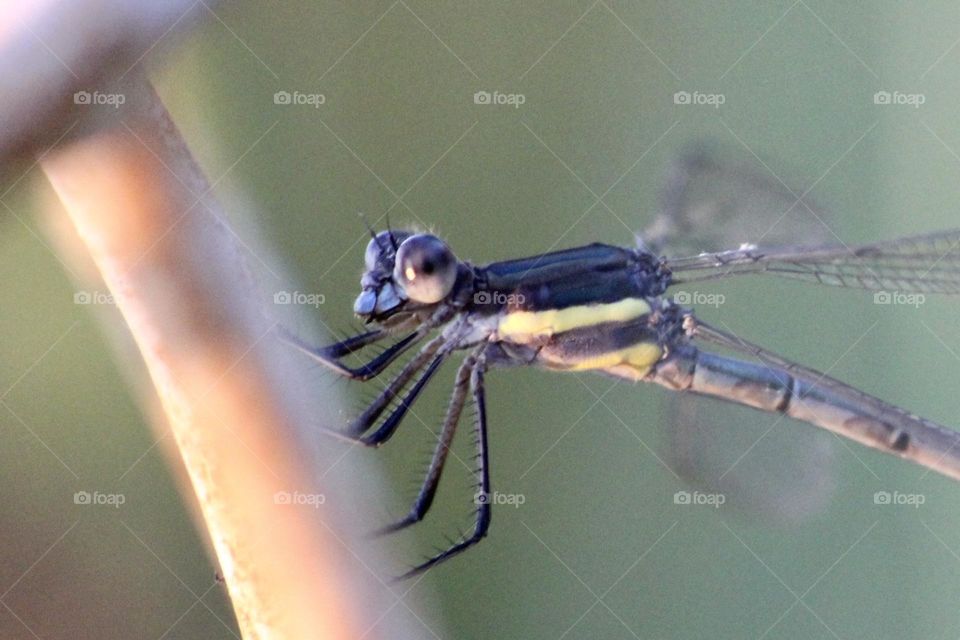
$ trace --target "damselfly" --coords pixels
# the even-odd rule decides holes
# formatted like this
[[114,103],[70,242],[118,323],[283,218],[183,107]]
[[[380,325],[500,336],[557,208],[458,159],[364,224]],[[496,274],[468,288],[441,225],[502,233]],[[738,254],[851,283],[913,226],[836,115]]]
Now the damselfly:
[[[345,429],[344,436],[374,447],[386,442],[443,362],[460,352],[466,353],[454,377],[453,393],[425,479],[407,516],[382,531],[397,531],[421,520],[431,506],[462,410],[469,400],[475,406],[479,496],[492,495],[483,379],[488,369],[525,364],[560,371],[594,371],[633,381],[653,382],[674,391],[713,397],[801,420],[960,480],[960,434],[702,322],[693,311],[669,298],[671,286],[752,274],[767,274],[828,285],[905,293],[960,293],[960,229],[853,247],[840,244],[765,248],[754,246],[667,259],[643,245],[633,248],[596,244],[480,266],[457,258],[447,244],[433,234],[394,230],[371,232],[359,294],[353,311],[374,329],[321,349],[288,335],[287,340],[338,374],[361,381],[372,380],[412,347],[423,346],[389,381],[373,402]],[[490,500],[478,500],[473,532],[403,575],[413,576],[469,548],[487,534],[491,517]],[[350,367],[342,358],[392,337],[396,342],[362,366]],[[684,219],[660,216],[648,236],[658,239],[684,231]],[[742,360],[703,349],[709,344],[750,357]]]

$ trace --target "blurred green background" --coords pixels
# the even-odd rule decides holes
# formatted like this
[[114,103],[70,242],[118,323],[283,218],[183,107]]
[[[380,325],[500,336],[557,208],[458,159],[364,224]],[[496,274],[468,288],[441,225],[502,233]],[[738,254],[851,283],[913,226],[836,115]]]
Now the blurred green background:
[[[439,232],[460,257],[481,263],[597,241],[628,245],[652,217],[665,170],[690,144],[708,139],[751,163],[767,180],[781,179],[832,211],[828,232],[849,244],[957,226],[960,197],[960,136],[955,117],[960,98],[960,12],[954,3],[838,2],[509,2],[497,0],[439,3],[409,1],[241,3],[216,8],[205,24],[150,63],[160,92],[249,245],[270,247],[297,280],[282,281],[250,254],[264,289],[323,293],[315,324],[349,331],[366,237],[357,211],[379,226],[419,226]],[[447,638],[666,638],[957,637],[960,627],[960,486],[794,422],[711,404],[717,424],[735,428],[719,454],[734,456],[737,472],[771,487],[794,483],[777,472],[808,459],[836,488],[808,518],[772,519],[743,510],[674,504],[675,491],[693,490],[673,474],[665,391],[591,376],[516,370],[487,375],[494,489],[523,497],[523,505],[495,508],[490,537],[474,550],[432,572],[404,598],[441,605],[427,612],[424,634]],[[164,457],[110,351],[94,306],[73,303],[79,286],[61,264],[36,212],[44,177],[36,169],[4,195],[0,364],[0,490],[5,507],[0,532],[0,631],[16,638],[228,638],[236,632],[231,611]],[[956,299],[930,297],[919,307],[874,304],[872,293],[744,279],[700,290],[724,293],[725,304],[700,310],[704,318],[927,417],[957,427],[960,344]],[[396,486],[383,520],[401,514],[413,495],[448,394],[449,365],[388,448],[353,453],[381,460]],[[467,468],[453,461],[429,519],[404,535],[424,554],[470,523],[473,490]],[[97,490],[127,497],[120,509],[74,505],[73,492]],[[317,385],[342,385],[357,410],[372,392],[304,366]],[[878,490],[923,496],[921,507],[874,504]],[[877,90],[924,96],[923,105],[874,104]],[[523,95],[523,105],[475,104],[476,91]],[[677,91],[724,96],[722,106],[674,103]],[[323,94],[323,104],[275,104],[274,93]],[[470,453],[467,427],[455,446],[464,461]],[[393,617],[412,615],[399,606],[379,622],[388,632]],[[294,330],[321,338],[308,322]],[[745,228],[743,242],[767,229]]]

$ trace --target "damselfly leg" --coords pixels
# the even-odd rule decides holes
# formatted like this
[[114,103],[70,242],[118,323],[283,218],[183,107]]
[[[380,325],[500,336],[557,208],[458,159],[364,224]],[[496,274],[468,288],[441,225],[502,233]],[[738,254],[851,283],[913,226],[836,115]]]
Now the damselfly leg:
[[[443,344],[443,337],[437,337],[425,345],[420,351],[391,381],[359,417],[353,420],[343,432],[337,432],[338,436],[370,446],[379,446],[393,434],[404,416],[441,363],[447,352],[434,356]],[[387,337],[388,333],[381,330],[366,332],[326,347],[315,348],[282,328],[280,334],[281,339],[303,352],[341,376],[354,380],[367,381],[379,375],[411,346],[420,340],[427,332],[422,329],[409,334],[363,366],[355,368],[348,367],[339,361],[340,357],[350,354]],[[379,429],[372,435],[363,437],[410,380],[419,374],[419,379]]]
[[377,376],[410,347],[424,337],[425,331],[414,331],[389,347],[372,360],[356,368],[349,367],[340,362],[341,358],[387,338],[390,334],[381,328],[354,336],[329,346],[318,348],[308,344],[281,327],[278,332],[283,340],[340,375],[354,380],[365,381]]
[[[431,507],[468,393],[472,393],[476,417],[475,428],[477,491],[475,495],[476,519],[473,532],[397,578],[405,579],[421,573],[477,543],[486,535],[490,521],[490,482],[483,372],[487,364],[481,346],[463,361],[458,369],[449,406],[425,477],[412,506],[404,518],[377,531],[378,535],[395,532],[421,521]],[[369,446],[379,446],[390,438],[410,408],[452,350],[447,337],[440,335],[429,341],[394,377],[362,413],[347,428],[345,433],[349,438]],[[372,331],[324,348],[315,348],[288,334],[283,335],[286,341],[326,364],[333,362],[332,370],[346,377],[355,378],[336,358],[356,351],[384,337],[381,332]],[[373,434],[364,436],[411,381],[414,381],[399,403]],[[391,353],[390,361],[395,360],[419,335],[415,332],[401,342],[405,345]]]
[[457,372],[451,397],[443,424],[431,458],[430,464],[422,485],[410,510],[404,518],[383,528],[376,533],[380,535],[398,531],[422,520],[432,504],[459,420],[469,391],[472,372],[476,364],[476,356],[470,355],[460,366]]
[[476,508],[474,529],[469,536],[464,536],[449,547],[399,576],[396,580],[404,580],[415,576],[454,556],[459,554],[476,544],[487,534],[491,519],[491,490],[485,397],[483,378],[486,364],[482,353],[470,370],[470,383],[475,409],[475,442],[477,449],[477,466],[476,471],[478,491],[475,495]]
[[449,353],[449,349],[441,349],[445,339],[441,336],[428,343],[397,375],[384,390],[348,428],[349,433],[359,436],[369,430],[390,403],[410,381],[416,377],[414,384],[403,397],[400,403],[375,432],[360,439],[363,443],[372,446],[382,445],[394,434],[401,421]]

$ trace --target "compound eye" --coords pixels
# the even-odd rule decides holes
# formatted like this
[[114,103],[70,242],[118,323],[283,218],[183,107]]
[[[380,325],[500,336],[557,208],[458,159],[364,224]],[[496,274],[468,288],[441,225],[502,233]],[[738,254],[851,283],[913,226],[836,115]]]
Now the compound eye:
[[409,237],[401,244],[397,253],[394,271],[394,280],[402,286],[408,298],[416,302],[428,304],[439,302],[449,294],[456,280],[458,264],[456,259],[445,243],[435,236],[424,234],[417,234]]

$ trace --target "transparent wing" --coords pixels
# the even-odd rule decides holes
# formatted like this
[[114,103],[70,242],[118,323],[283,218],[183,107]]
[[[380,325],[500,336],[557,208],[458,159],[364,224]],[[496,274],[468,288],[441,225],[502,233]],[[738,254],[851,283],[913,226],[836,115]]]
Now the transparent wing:
[[835,444],[828,433],[814,429],[797,428],[791,419],[697,395],[672,393],[666,406],[669,422],[667,429],[670,456],[668,464],[688,481],[705,492],[725,495],[724,507],[777,524],[791,525],[817,514],[828,504],[836,485]]
[[[792,524],[818,512],[828,503],[834,486],[834,444],[830,436],[817,430],[791,428],[790,419],[781,420],[750,409],[691,394],[670,394],[665,409],[670,465],[701,490],[725,494],[725,506],[769,522]],[[782,184],[763,164],[732,149],[711,148],[701,145],[682,156],[669,167],[660,195],[658,212],[639,240],[657,254],[681,255],[718,250],[748,242],[772,245],[796,243],[822,244],[832,237],[824,221],[830,222],[830,215],[807,198],[799,199],[803,190]],[[707,273],[699,269],[687,273]]]
[[829,231],[824,222],[830,216],[807,197],[801,198],[802,190],[784,184],[758,159],[740,154],[734,149],[719,149],[700,144],[683,155],[668,168],[659,197],[659,208],[652,222],[640,235],[640,239],[653,253],[672,255],[688,255],[708,251],[716,251],[749,242],[771,245],[794,243],[800,238],[805,242],[815,244],[828,241]]
[[679,284],[753,273],[769,273],[780,276],[834,286],[922,293],[960,293],[960,230],[955,229],[936,233],[853,247],[840,245],[768,248],[748,246],[735,250],[703,254],[666,261],[674,276],[673,282]]

